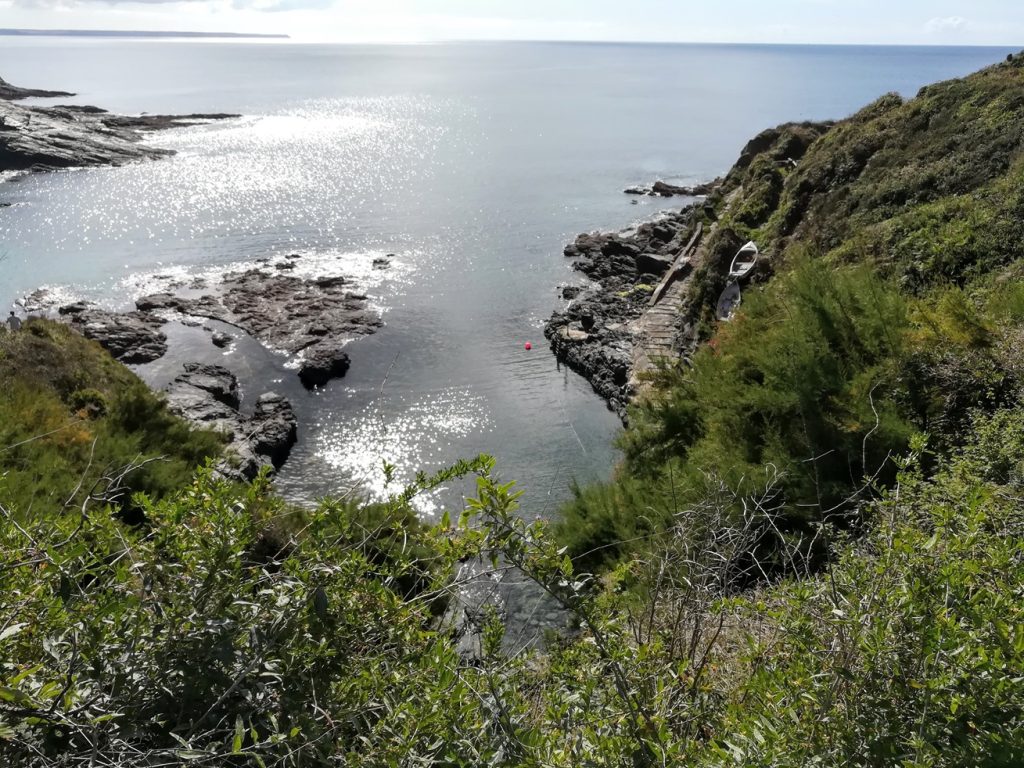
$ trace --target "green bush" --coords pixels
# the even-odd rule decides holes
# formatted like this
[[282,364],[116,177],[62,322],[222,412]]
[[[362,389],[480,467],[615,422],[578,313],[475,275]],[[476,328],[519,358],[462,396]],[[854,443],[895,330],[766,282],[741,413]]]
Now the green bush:
[[4,498],[23,516],[44,516],[80,507],[86,500],[95,497],[128,504],[132,493],[143,492],[158,497],[175,492],[189,483],[195,469],[223,452],[223,439],[211,433],[192,430],[187,423],[168,412],[162,400],[126,368],[113,360],[103,349],[60,324],[36,320],[28,323],[26,333],[0,335],[0,469],[4,474]]

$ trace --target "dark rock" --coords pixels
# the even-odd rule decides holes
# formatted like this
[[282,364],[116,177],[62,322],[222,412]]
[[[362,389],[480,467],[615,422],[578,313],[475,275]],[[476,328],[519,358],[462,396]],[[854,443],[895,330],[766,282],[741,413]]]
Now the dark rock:
[[347,280],[342,276],[332,276],[328,277],[320,277],[315,279],[314,282],[318,287],[326,289],[335,288],[346,284]]
[[127,129],[137,131],[154,131],[193,126],[215,121],[239,118],[241,114],[227,113],[194,113],[183,115],[150,115],[146,114],[134,116],[118,115],[110,115],[103,118],[103,124],[110,129]]
[[641,274],[651,274],[661,277],[671,266],[674,259],[670,256],[665,256],[660,254],[647,252],[640,254],[635,258],[636,271]]
[[216,431],[224,435],[228,442],[227,450],[228,456],[217,468],[220,473],[232,479],[252,480],[265,465],[277,470],[286,461],[297,436],[297,420],[289,400],[275,393],[266,393],[258,399],[253,417],[247,418],[239,412],[238,379],[228,370],[220,365],[185,364],[185,372],[173,380],[166,390],[168,408],[199,428]]
[[[112,115],[101,109],[77,106],[49,107],[30,107],[14,104],[2,95],[10,86],[0,81],[0,171],[20,170],[41,171],[64,168],[122,164],[143,159],[154,159],[174,153],[140,142],[140,131],[161,129],[195,124],[200,116],[171,117],[159,116],[128,117]],[[218,116],[202,116],[208,120],[227,116]],[[35,95],[21,89],[15,89],[25,95]]]
[[293,408],[287,399],[271,391],[260,396],[252,420],[253,427],[250,440],[257,454],[268,457],[276,469],[284,463],[297,439],[297,421]]
[[[342,276],[327,276],[309,279],[258,268],[226,275],[217,295],[205,295],[197,299],[165,293],[151,295],[137,300],[136,306],[147,311],[171,311],[220,321],[240,328],[272,349],[292,354],[303,353],[304,358],[315,361],[307,377],[320,377],[318,359],[331,359],[344,343],[354,337],[371,334],[383,325],[380,317],[367,307],[367,296],[347,290],[348,280]],[[345,373],[340,363],[335,363],[324,368]]]
[[0,99],[11,101],[32,97],[52,98],[53,97],[70,97],[76,95],[72,93],[61,91],[52,91],[17,87],[10,84],[0,77]]
[[624,255],[629,256],[636,256],[640,251],[639,247],[634,243],[625,241],[617,236],[612,236],[603,242],[600,247],[600,251],[603,255],[608,256]]
[[155,316],[142,312],[117,313],[109,312],[83,302],[61,307],[58,311],[72,327],[87,338],[95,340],[108,350],[115,359],[127,364],[138,364],[151,362],[163,356],[167,350],[166,336],[160,329],[165,321]]
[[389,255],[384,257],[375,257],[372,262],[372,268],[377,269],[385,269],[390,267],[393,255]]
[[64,110],[70,112],[78,112],[89,115],[109,114],[107,110],[91,105],[54,105],[54,109]]
[[656,181],[650,186],[644,186],[640,185],[629,187],[624,190],[624,194],[667,197],[680,196],[694,197],[710,195],[722,182],[722,178],[690,186],[681,186],[668,183],[660,180]]
[[299,378],[305,387],[312,388],[324,385],[331,379],[344,376],[350,366],[350,359],[340,346],[329,344],[321,344],[307,350],[299,369]]
[[581,292],[583,290],[581,286],[571,285],[561,287],[561,295],[563,299],[570,300],[575,299]]
[[281,270],[295,270],[295,264],[289,260],[284,262],[280,262],[274,265],[276,269]]
[[211,337],[212,343],[219,348],[226,348],[232,343],[233,337],[221,331],[214,331]]
[[95,308],[95,304],[88,301],[79,301],[71,304],[62,306],[58,308],[58,314],[62,316],[72,315],[76,315],[91,309]]
[[168,407],[177,414],[201,427],[222,433],[231,440],[241,436],[244,432],[238,412],[229,406],[216,400],[210,393],[204,390],[175,381],[170,385],[167,395]]
[[175,381],[182,384],[186,384],[209,393],[216,401],[222,403],[235,410],[240,407],[240,400],[237,379],[228,369],[217,365],[204,365],[196,363],[188,363],[184,365],[186,372],[178,377]]
[[140,298],[135,301],[136,308],[141,311],[148,312],[156,310],[179,310],[182,302],[177,296],[169,293],[157,293]]

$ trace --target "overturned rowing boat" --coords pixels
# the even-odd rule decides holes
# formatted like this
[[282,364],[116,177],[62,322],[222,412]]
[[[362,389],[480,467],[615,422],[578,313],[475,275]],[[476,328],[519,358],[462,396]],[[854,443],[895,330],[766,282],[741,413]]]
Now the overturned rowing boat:
[[728,284],[720,296],[717,304],[716,315],[717,319],[721,321],[730,321],[741,301],[741,293],[738,282],[733,281]]

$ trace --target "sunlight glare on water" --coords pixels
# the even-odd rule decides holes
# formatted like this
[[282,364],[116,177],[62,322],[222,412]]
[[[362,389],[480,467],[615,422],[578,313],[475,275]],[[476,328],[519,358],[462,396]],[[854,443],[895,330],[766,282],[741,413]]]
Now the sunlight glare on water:
[[[0,302],[5,305],[44,285],[56,303],[82,297],[123,309],[140,295],[168,289],[214,290],[225,274],[297,254],[295,276],[346,275],[384,317],[384,329],[346,345],[352,364],[345,378],[311,393],[298,383],[293,360],[233,331],[229,349],[214,348],[210,330],[175,322],[166,329],[176,352],[138,371],[156,387],[168,383],[188,360],[225,364],[241,378],[244,409],[272,388],[293,401],[300,423],[299,442],[275,482],[287,497],[304,502],[359,486],[365,493],[384,494],[382,462],[398,465],[396,485],[482,452],[494,453],[502,477],[521,481],[524,514],[550,516],[571,493],[571,483],[607,478],[618,455],[612,444],[620,424],[580,378],[558,366],[543,343],[542,322],[560,305],[558,285],[579,281],[561,250],[578,232],[627,227],[679,203],[655,198],[629,199],[621,189],[658,178],[688,182],[710,179],[727,170],[747,141],[761,129],[789,120],[841,118],[889,90],[911,95],[925,83],[969,72],[1006,56],[1006,50],[635,45],[495,44],[408,46],[309,46],[11,38],[0,49],[0,74],[12,83],[79,91],[78,101],[129,113],[235,112],[243,117],[147,135],[146,142],[178,152],[171,158],[121,167],[20,176],[0,180]],[[427,515],[453,500],[441,496],[422,503]],[[386,270],[373,264],[394,253]]]

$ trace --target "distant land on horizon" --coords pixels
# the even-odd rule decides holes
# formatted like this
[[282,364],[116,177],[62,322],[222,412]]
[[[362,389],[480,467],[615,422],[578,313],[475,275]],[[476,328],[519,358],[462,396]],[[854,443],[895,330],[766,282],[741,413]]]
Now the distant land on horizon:
[[225,32],[154,31],[134,30],[81,30],[0,28],[0,36],[61,36],[84,37],[120,37],[169,38],[255,38],[287,39],[291,36],[285,34],[268,34]]

